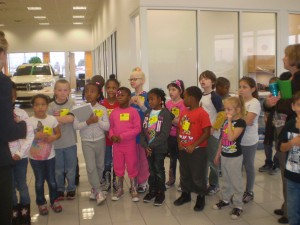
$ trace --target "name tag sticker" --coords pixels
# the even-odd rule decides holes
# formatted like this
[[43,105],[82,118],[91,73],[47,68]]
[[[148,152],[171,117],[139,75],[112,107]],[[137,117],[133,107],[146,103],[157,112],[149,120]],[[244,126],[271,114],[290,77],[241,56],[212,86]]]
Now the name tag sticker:
[[182,128],[184,131],[188,131],[190,127],[190,122],[186,121],[184,121]]
[[52,128],[45,126],[44,125],[43,133],[50,135],[52,135],[53,131]]
[[108,116],[110,116],[111,112],[112,114],[113,109],[107,109]]
[[95,115],[99,117],[102,117],[103,115],[103,111],[101,110],[95,109],[94,112]]
[[154,116],[149,119],[149,124],[150,126],[156,123],[157,123],[158,119],[158,116]]
[[178,117],[180,113],[180,112],[179,108],[175,107],[174,106],[171,110],[172,114],[176,117]]
[[129,121],[130,117],[129,113],[124,113],[120,114],[120,121]]
[[68,109],[61,109],[60,112],[60,116],[65,116],[71,111]]

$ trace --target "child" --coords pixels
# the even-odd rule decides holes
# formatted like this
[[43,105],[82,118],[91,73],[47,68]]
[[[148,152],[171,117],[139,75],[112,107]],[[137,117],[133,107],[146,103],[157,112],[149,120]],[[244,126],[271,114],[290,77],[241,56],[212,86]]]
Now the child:
[[222,99],[223,100],[231,96],[229,94],[230,86],[230,82],[227,78],[223,77],[218,77],[216,80],[216,92]]
[[[273,124],[273,119],[275,114],[277,114],[277,113],[274,106],[272,108],[268,110],[264,107],[264,111],[265,130],[264,145],[264,149],[266,158],[265,160],[265,164],[259,168],[259,172],[267,172],[271,175],[272,175],[276,174],[279,170],[279,162],[276,156],[278,156],[275,154],[272,162],[272,151],[274,138],[275,134],[274,132],[275,128]],[[269,82],[269,84],[276,82],[277,82],[278,78],[276,77],[272,77]]]
[[[117,102],[116,95],[118,89],[120,85],[119,81],[115,78],[115,75],[110,75],[110,77],[107,81],[105,85],[107,96],[107,98],[103,100],[101,104],[107,109],[108,115],[109,117],[113,110],[119,106],[119,103]],[[106,141],[105,162],[105,167],[104,171],[103,176],[105,179],[105,184],[102,188],[103,191],[109,191],[111,188],[111,180],[112,160],[112,143],[107,134],[106,137]],[[113,187],[116,192],[118,190],[117,189],[115,181],[115,174],[113,170]]]
[[92,200],[96,200],[98,206],[105,201],[106,197],[105,193],[102,192],[100,188],[100,181],[101,181],[104,169],[105,151],[105,131],[108,131],[110,126],[109,122],[106,108],[98,103],[100,96],[101,91],[100,86],[96,83],[91,83],[85,85],[85,92],[86,102],[91,104],[94,112],[86,121],[80,122],[75,116],[74,124],[74,128],[80,130],[80,134],[82,143],[82,149],[84,157],[86,164],[86,168],[89,182],[92,187],[90,196],[88,197]]
[[[77,156],[77,148],[76,144],[77,140],[76,133],[73,127],[74,116],[70,113],[75,104],[74,100],[70,98],[70,90],[71,92],[69,81],[62,79],[56,82],[54,88],[54,101],[49,104],[48,110],[48,114],[55,116],[60,125],[61,131],[61,138],[53,143],[55,151],[55,176],[57,184],[57,189],[59,196],[59,200],[64,200],[64,194],[66,190],[66,198],[69,200],[74,200],[76,192],[75,178],[76,174]],[[65,187],[65,177],[67,180],[67,187]]]
[[168,140],[168,149],[170,153],[170,162],[169,175],[169,179],[166,183],[166,188],[169,188],[175,184],[176,178],[176,170],[179,151],[178,149],[177,136],[177,129],[179,118],[180,112],[181,112],[187,109],[186,108],[183,101],[184,85],[183,81],[181,80],[176,80],[172,82],[167,86],[171,100],[166,103],[166,107],[175,117],[173,121],[172,122],[172,126]]
[[206,183],[206,175],[207,153],[206,149],[207,145],[207,140],[210,134],[211,124],[207,112],[201,107],[199,107],[199,103],[202,97],[202,92],[197,86],[193,86],[188,88],[187,88],[184,94],[184,103],[189,109],[181,113],[179,119],[178,143],[179,149],[180,175],[180,182],[182,190],[182,194],[178,199],[174,201],[174,205],[178,206],[191,201],[191,192],[197,193],[197,199],[194,208],[195,211],[199,211],[203,210],[205,205]]
[[55,177],[55,153],[53,143],[56,140],[60,138],[61,134],[60,128],[58,122],[54,116],[47,115],[47,111],[49,102],[49,97],[42,94],[38,94],[32,98],[31,103],[33,107],[34,116],[30,117],[29,121],[32,125],[34,129],[35,135],[30,151],[30,163],[32,167],[35,177],[35,181],[36,203],[37,203],[40,215],[47,215],[48,213],[47,203],[44,194],[44,183],[46,179],[49,188],[50,202],[52,210],[57,213],[62,211],[62,207],[59,202]]
[[222,159],[222,165],[221,163],[223,178],[223,188],[221,192],[222,196],[220,201],[212,207],[215,209],[220,209],[226,206],[228,206],[231,199],[233,203],[234,207],[231,213],[232,219],[238,219],[242,211],[243,201],[243,188],[242,169],[243,157],[241,147],[241,140],[243,136],[246,125],[246,123],[243,119],[244,115],[244,106],[243,102],[237,97],[230,97],[224,100],[224,106],[227,119],[224,124],[221,133],[221,140],[219,144],[219,148],[214,161],[217,166],[220,160],[220,154]]
[[[143,121],[144,117],[144,113],[149,107],[149,105],[147,97],[147,92],[143,91],[143,85],[145,82],[145,75],[142,70],[138,67],[134,68],[131,74],[129,79],[131,87],[136,91],[132,93],[131,104],[132,107],[136,108],[140,116],[141,121]],[[140,193],[144,193],[147,189],[148,185],[147,180],[149,176],[148,163],[145,152],[145,150],[141,147],[140,142],[140,138],[138,134],[136,141],[137,145],[138,163],[139,171],[137,179],[138,185],[138,192]]]
[[256,83],[254,79],[250,77],[243,77],[239,82],[239,94],[243,99],[245,103],[246,114],[245,119],[247,126],[243,137],[241,142],[243,157],[243,164],[245,167],[247,180],[246,185],[246,190],[243,196],[243,202],[246,203],[253,200],[254,196],[253,190],[255,178],[255,170],[254,165],[255,155],[257,148],[259,138],[258,135],[258,119],[260,114],[261,108],[260,102],[258,100],[258,92],[256,87]]
[[168,146],[167,142],[172,125],[172,121],[174,117],[167,108],[162,108],[165,104],[166,99],[164,91],[158,88],[154,88],[148,92],[148,97],[149,101],[150,109],[145,112],[145,117],[143,123],[143,130],[141,134],[141,144],[143,148],[145,148],[149,166],[150,175],[148,180],[149,186],[149,192],[143,199],[143,201],[149,203],[155,198],[154,203],[155,206],[161,206],[165,199],[165,176],[164,159],[167,152]]
[[109,132],[109,136],[113,143],[113,165],[116,176],[117,182],[117,192],[112,196],[112,200],[116,201],[120,199],[124,193],[123,189],[123,185],[125,169],[125,164],[126,166],[128,175],[130,179],[131,186],[130,190],[133,202],[139,201],[137,189],[138,164],[138,160],[136,144],[136,137],[141,131],[141,125],[140,116],[135,108],[128,106],[131,98],[131,93],[129,89],[125,87],[120,87],[117,93],[117,99],[120,107],[114,109],[110,116],[110,122],[111,126]]
[[299,194],[300,186],[300,92],[298,92],[293,96],[292,105],[292,109],[296,114],[296,118],[292,119],[285,124],[280,135],[279,140],[280,151],[284,152],[288,152],[284,175],[286,179],[287,185],[287,201],[288,221],[290,225],[296,225],[300,224],[300,192]]
[[[203,87],[203,95],[201,100],[201,104],[203,108],[209,115],[210,121],[212,125],[216,122],[217,114],[223,110],[223,105],[221,97],[212,90],[215,88],[216,80],[216,76],[213,72],[209,71],[205,71],[200,74],[199,81],[202,89]],[[207,190],[207,194],[212,195],[216,194],[219,190],[219,183],[218,168],[213,162],[217,152],[218,148],[218,140],[220,136],[220,132],[219,129],[212,129],[211,134],[208,140],[207,155],[208,159],[207,168],[207,173],[209,168],[209,175],[208,180],[209,178],[209,186]]]
[[[31,223],[30,210],[30,198],[28,188],[26,181],[27,168],[28,162],[28,153],[31,146],[34,138],[34,134],[32,126],[27,122],[27,135],[25,139],[20,139],[9,143],[9,147],[15,164],[13,168],[12,167],[13,173],[13,212],[12,225],[16,225],[20,224],[24,225],[28,225]],[[24,121],[28,120],[28,114],[23,110],[18,108],[14,108],[14,113],[16,122],[23,120]],[[12,102],[14,103],[17,97],[16,93],[17,89],[16,84],[12,82]],[[19,191],[20,199],[20,203],[18,204],[16,189]]]

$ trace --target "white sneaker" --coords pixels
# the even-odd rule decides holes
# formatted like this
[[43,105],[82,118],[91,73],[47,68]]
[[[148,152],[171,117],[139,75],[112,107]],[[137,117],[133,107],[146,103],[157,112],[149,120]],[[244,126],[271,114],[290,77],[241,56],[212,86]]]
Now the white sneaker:
[[137,190],[138,193],[145,193],[147,190],[148,186],[149,186],[147,181],[142,184],[139,184]]
[[96,200],[96,194],[93,188],[92,187],[91,192],[89,198],[91,200]]
[[96,196],[97,205],[99,205],[106,200],[106,196],[103,192],[99,192]]

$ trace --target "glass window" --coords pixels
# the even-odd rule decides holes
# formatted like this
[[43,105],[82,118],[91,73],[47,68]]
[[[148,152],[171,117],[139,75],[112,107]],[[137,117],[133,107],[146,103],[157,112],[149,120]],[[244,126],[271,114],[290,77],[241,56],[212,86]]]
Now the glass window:
[[289,44],[293,44],[300,43],[300,15],[298,14],[289,14]]
[[29,62],[30,58],[35,57],[39,57],[42,61],[43,59],[43,53],[39,52],[35,53],[12,53],[8,54],[8,66],[9,74],[13,75],[16,71],[17,67],[22,64],[27,63]]
[[74,52],[75,60],[75,65],[76,69],[75,67],[76,78],[79,79],[80,79],[85,76],[85,52]]
[[62,74],[64,78],[65,76],[65,52],[50,52],[50,63],[53,68],[55,72],[55,74]]

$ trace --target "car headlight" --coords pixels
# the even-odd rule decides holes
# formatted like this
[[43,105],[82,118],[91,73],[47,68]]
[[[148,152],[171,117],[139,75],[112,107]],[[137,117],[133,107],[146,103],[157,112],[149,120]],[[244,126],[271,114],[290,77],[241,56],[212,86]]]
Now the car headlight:
[[54,85],[54,83],[52,82],[43,82],[42,85],[43,83],[43,87],[50,87]]

